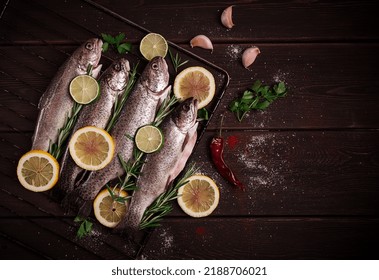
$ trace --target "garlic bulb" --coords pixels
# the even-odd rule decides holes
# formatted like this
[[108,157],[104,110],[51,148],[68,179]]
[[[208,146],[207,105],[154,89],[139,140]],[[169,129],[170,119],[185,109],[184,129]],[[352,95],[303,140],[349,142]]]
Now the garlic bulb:
[[194,47],[198,47],[211,50],[213,53],[213,45],[211,41],[207,36],[203,35],[198,35],[193,38],[192,38],[190,42],[190,46],[193,48]]
[[245,68],[247,68],[253,64],[256,58],[260,52],[259,48],[255,46],[248,48],[243,52],[242,57],[242,63]]
[[221,21],[223,25],[227,28],[231,29],[234,25],[233,21],[232,20],[232,7],[234,6],[228,6],[223,12],[221,16]]

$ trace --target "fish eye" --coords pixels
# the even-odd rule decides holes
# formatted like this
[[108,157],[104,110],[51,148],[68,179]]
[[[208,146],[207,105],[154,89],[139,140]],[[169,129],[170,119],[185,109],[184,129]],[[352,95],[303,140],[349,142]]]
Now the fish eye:
[[121,69],[121,65],[118,63],[117,62],[114,66],[114,68],[116,71],[120,71]]
[[86,49],[91,50],[93,49],[93,47],[92,43],[87,43],[85,46]]
[[154,70],[158,70],[158,64],[157,63],[153,63],[152,66],[153,71]]

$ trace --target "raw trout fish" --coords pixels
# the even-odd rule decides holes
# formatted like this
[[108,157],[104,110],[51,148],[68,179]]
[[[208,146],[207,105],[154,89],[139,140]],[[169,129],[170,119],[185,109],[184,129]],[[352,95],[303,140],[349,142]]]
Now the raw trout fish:
[[95,78],[99,73],[102,66],[98,64],[101,57],[102,42],[100,39],[92,38],[85,42],[77,49],[74,52],[59,69],[47,89],[42,96],[38,105],[39,113],[37,123],[32,140],[33,140],[32,149],[38,149],[48,151],[50,143],[56,143],[58,136],[58,130],[63,127],[66,119],[71,113],[74,102],[69,93],[69,85],[72,79],[79,75],[87,73],[87,69],[89,65],[93,65],[93,74]]
[[166,97],[170,89],[168,67],[166,61],[161,57],[155,57],[148,63],[129,96],[117,122],[110,133],[115,141],[115,155],[111,163],[101,170],[91,172],[86,180],[65,198],[65,205],[72,208],[78,208],[80,217],[85,217],[89,215],[91,210],[92,202],[103,186],[108,182],[123,175],[124,171],[117,155],[120,155],[125,162],[132,158],[134,145],[134,141],[129,138],[134,136],[138,128],[144,125],[152,123],[159,106]]
[[141,173],[137,180],[137,190],[135,190],[126,216],[123,221],[122,220],[115,230],[121,231],[126,229],[127,233],[133,235],[138,231],[141,220],[145,211],[153,202],[158,196],[165,192],[173,181],[184,168],[187,161],[192,152],[197,139],[197,100],[190,98],[178,105],[172,113],[163,122],[161,126],[165,141],[162,148],[157,152],[147,155],[146,160],[142,168]]
[[[115,101],[123,92],[129,80],[130,65],[128,59],[122,58],[113,62],[101,76],[99,80],[100,86],[100,95],[99,99],[89,105],[85,105],[81,111],[76,124],[73,129],[73,132],[85,126],[95,126],[104,129],[109,121]],[[79,179],[78,176],[83,169],[76,165],[69,153],[67,148],[61,162],[61,171],[60,176],[59,189],[65,194],[73,190],[76,181]]]

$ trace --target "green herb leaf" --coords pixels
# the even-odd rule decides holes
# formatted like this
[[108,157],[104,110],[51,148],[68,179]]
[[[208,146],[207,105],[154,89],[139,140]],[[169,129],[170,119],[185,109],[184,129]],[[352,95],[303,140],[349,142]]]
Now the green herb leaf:
[[122,43],[124,44],[120,44],[117,48],[118,52],[121,54],[123,54],[131,51],[131,45],[132,47],[131,43]]
[[118,53],[123,54],[131,51],[131,43],[126,42],[122,43],[126,37],[124,33],[120,33],[116,36],[114,37],[108,34],[106,34],[102,33],[101,35],[104,42],[103,43],[102,51],[105,52],[109,49],[109,45],[113,47]]
[[287,88],[283,82],[276,84],[271,88],[270,86],[266,85],[262,85],[261,81],[257,80],[249,89],[245,91],[241,97],[234,100],[229,104],[229,110],[235,113],[237,119],[241,122],[245,115],[252,110],[264,110],[268,108],[271,103],[277,99],[286,95],[287,93]]
[[80,217],[76,217],[74,220],[74,222],[81,222],[81,223],[77,232],[77,236],[78,238],[82,238],[87,235],[92,231],[93,223],[86,219],[84,219]]
[[207,109],[206,108],[202,108],[198,110],[197,115],[198,120],[208,120],[209,118],[209,114]]
[[190,61],[188,60],[182,62],[180,57],[179,56],[177,52],[175,56],[174,56],[171,51],[171,49],[169,49],[169,53],[171,61],[174,67],[176,73],[179,70],[177,69]]
[[114,38],[115,40],[115,44],[118,45],[125,39],[125,35],[124,33],[120,33]]

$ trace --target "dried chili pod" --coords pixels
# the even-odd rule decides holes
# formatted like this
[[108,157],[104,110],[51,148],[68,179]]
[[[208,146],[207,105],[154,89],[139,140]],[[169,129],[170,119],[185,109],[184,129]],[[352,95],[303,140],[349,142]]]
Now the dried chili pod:
[[[219,135],[214,137],[213,138],[210,145],[211,154],[212,160],[217,170],[222,177],[235,186],[241,188],[239,189],[245,190],[245,186],[237,179],[234,173],[228,166],[225,161],[223,156],[224,146],[224,140],[221,135],[221,129],[220,127]],[[223,121],[223,116],[222,119]]]

